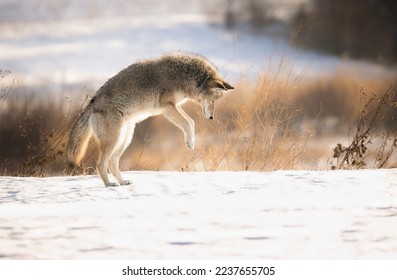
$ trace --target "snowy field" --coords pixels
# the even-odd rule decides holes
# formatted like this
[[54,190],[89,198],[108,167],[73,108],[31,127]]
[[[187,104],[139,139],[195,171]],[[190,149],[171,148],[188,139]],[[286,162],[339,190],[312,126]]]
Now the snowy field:
[[267,173],[241,172],[188,173],[170,172],[126,172],[123,176],[134,181],[134,185],[111,188],[104,188],[97,176],[36,178],[0,177],[0,257],[4,259],[393,259],[397,258],[397,169],[385,170],[335,171],[280,171]]

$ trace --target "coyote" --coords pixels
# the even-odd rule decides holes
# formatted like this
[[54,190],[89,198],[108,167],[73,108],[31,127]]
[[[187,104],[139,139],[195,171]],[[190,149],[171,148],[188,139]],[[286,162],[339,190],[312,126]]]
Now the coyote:
[[72,128],[68,144],[68,159],[71,164],[79,165],[86,151],[90,139],[93,135],[99,148],[99,157],[97,163],[97,171],[106,186],[117,186],[118,184],[110,182],[107,172],[108,168],[120,185],[127,185],[132,183],[122,178],[119,169],[119,159],[132,140],[135,125],[151,116],[163,114],[169,120],[183,131],[186,145],[190,149],[194,149],[194,120],[179,106],[188,100],[195,101],[199,103],[206,118],[214,119],[214,104],[225,92],[235,89],[223,80],[215,67],[205,58],[197,55],[187,54],[169,54],[156,59],[147,60],[130,65],[108,80],[98,91],[77,120]]

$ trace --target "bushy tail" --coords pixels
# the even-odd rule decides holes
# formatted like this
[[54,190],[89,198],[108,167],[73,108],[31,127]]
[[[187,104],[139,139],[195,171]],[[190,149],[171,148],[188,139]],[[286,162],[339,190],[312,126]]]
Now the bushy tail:
[[85,110],[82,114],[77,120],[74,125],[71,131],[68,144],[68,157],[69,163],[76,165],[80,165],[81,160],[84,156],[90,139],[92,135],[92,131],[90,127],[89,121],[90,115],[90,110]]

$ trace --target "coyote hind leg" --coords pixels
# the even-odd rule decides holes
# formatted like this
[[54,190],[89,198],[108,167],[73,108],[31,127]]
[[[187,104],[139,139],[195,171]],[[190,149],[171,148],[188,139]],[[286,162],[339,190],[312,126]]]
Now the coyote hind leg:
[[130,143],[132,139],[135,126],[134,124],[131,124],[126,127],[126,131],[121,135],[120,136],[121,142],[114,152],[110,159],[109,164],[109,168],[112,174],[113,174],[120,185],[127,185],[132,184],[132,182],[128,180],[124,180],[121,175],[119,168],[119,162],[120,158]]
[[[109,161],[113,154],[120,144],[120,136],[124,137],[123,132],[122,126],[117,124],[120,124],[121,122],[111,116],[103,116],[98,114],[93,116],[92,125],[94,131],[94,135],[98,145],[99,149],[99,157],[97,163],[97,171],[102,180],[106,186],[117,186],[118,184],[110,182],[108,172]],[[108,121],[112,119],[112,122]]]
[[107,141],[100,140],[99,143],[99,147],[100,153],[99,158],[97,164],[97,171],[105,185],[106,186],[117,186],[117,184],[115,183],[110,182],[109,177],[107,173],[108,168],[109,160],[115,149],[116,143],[117,143],[117,139],[113,139],[115,140],[113,141],[105,140]]

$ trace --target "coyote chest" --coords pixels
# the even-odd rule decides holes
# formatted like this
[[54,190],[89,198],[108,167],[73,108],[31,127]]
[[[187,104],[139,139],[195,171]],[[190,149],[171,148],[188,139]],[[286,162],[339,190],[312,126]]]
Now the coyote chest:
[[140,110],[131,114],[131,115],[127,117],[127,121],[132,124],[135,124],[140,122],[152,116],[154,116],[159,115],[163,113],[163,109],[161,108],[153,108],[149,109],[146,109]]

